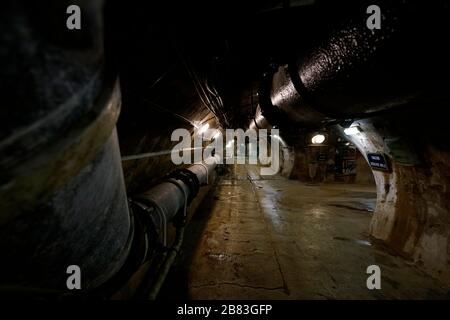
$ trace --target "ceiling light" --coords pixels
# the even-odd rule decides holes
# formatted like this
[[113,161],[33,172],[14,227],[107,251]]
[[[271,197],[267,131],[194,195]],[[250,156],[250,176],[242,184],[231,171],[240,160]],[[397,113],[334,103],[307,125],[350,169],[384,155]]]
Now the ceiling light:
[[209,126],[209,124],[207,123],[203,125],[199,128],[201,129],[198,129],[198,134],[200,135],[204,133],[208,130]]
[[347,135],[354,135],[360,133],[361,131],[359,127],[360,126],[354,126],[344,129],[344,133]]
[[218,138],[221,134],[222,133],[218,130],[216,130],[216,132],[213,137],[214,140]]

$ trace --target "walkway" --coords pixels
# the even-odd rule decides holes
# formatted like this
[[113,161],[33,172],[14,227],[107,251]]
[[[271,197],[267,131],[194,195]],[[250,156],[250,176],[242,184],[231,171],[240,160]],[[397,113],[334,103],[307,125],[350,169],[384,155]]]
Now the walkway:
[[[260,179],[258,166],[236,165],[228,175],[221,178],[214,192],[210,194],[189,225],[182,256],[172,271],[162,293],[163,298],[220,299],[411,299],[444,297],[445,292],[436,281],[424,275],[402,258],[388,254],[382,246],[374,242],[367,234],[375,204],[376,196],[375,187],[346,184],[326,184],[318,186],[309,186],[299,182],[278,177],[270,179]],[[366,267],[375,264],[380,266],[382,274],[382,290],[368,290],[366,286]]]

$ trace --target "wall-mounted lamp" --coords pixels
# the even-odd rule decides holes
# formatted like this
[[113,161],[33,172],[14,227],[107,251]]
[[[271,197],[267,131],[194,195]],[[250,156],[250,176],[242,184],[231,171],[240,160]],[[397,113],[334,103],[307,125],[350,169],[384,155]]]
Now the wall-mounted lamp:
[[321,134],[317,134],[313,136],[311,140],[312,144],[322,144],[325,140],[325,135]]

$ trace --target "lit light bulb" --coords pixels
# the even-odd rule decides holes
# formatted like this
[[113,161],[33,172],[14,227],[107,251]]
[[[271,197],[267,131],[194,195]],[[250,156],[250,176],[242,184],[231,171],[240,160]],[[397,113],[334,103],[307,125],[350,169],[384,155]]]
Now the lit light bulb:
[[344,133],[347,135],[354,135],[360,133],[360,130],[358,126],[354,126],[344,129]]
[[218,130],[217,130],[213,137],[213,139],[217,139],[220,135],[222,133]]
[[203,125],[202,125],[198,131],[199,136],[200,135],[204,133],[208,130],[209,126],[209,124],[207,123]]
[[316,134],[318,135],[313,136],[311,140],[313,144],[320,144],[324,142],[325,140],[325,136],[321,134]]

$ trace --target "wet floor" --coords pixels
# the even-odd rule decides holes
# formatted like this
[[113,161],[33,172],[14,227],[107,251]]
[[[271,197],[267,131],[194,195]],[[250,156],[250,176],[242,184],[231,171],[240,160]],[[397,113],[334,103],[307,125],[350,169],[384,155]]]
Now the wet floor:
[[[448,291],[436,281],[420,272],[409,262],[400,257],[388,253],[381,245],[374,242],[367,233],[376,200],[375,187],[350,184],[332,184],[310,185],[280,177],[262,179],[256,166],[236,165],[218,183],[189,224],[181,256],[172,270],[161,294],[162,298],[219,299],[413,299],[448,298]],[[381,269],[381,290],[369,290],[366,285],[367,275],[366,270],[369,265],[378,265]]]

